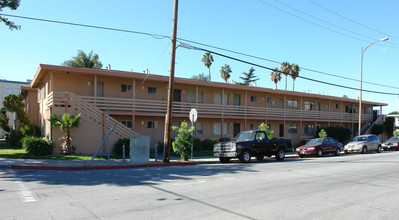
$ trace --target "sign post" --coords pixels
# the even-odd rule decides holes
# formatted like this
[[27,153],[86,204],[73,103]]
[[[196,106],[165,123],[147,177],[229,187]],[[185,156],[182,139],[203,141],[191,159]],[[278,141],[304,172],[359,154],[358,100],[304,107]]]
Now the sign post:
[[[197,112],[195,108],[191,109],[191,110],[189,114],[189,116],[191,123],[192,128],[195,125],[193,125],[196,120],[197,120],[197,116],[198,116]],[[191,161],[193,161],[193,144],[192,142],[191,149]],[[194,135],[195,129],[192,135],[193,135],[194,138]]]

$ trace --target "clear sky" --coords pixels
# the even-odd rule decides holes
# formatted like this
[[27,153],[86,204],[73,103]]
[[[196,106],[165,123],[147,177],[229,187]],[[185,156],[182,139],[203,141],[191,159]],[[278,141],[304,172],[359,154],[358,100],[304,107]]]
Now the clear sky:
[[[399,0],[336,0],[332,1],[318,0],[180,0],[177,37],[274,61],[296,63],[301,67],[300,76],[359,89],[361,49],[374,41],[389,36],[389,41],[377,43],[368,48],[364,55],[363,81],[386,85],[380,86],[364,83],[362,89],[399,94],[398,72],[399,52],[399,12]],[[99,55],[104,67],[110,64],[112,69],[117,70],[140,72],[149,69],[151,74],[169,76],[171,41],[167,38],[158,39],[151,36],[50,23],[9,17],[12,21],[21,26],[21,30],[11,31],[1,22],[0,27],[0,78],[8,80],[22,81],[32,79],[39,64],[59,65],[77,54],[79,49],[88,53],[92,50]],[[43,0],[21,0],[21,5],[15,12],[5,9],[0,13],[67,22],[121,29],[170,36],[172,32],[173,0],[124,0],[116,1],[94,0],[73,0],[65,1]],[[177,51],[175,76],[188,78],[201,73],[208,74],[208,70],[201,61],[204,51],[190,50],[179,47]],[[330,86],[297,78],[295,82],[295,91],[329,95],[357,99],[359,95],[359,91]],[[219,70],[225,63],[231,66],[231,80],[240,81],[239,77],[253,66],[214,55],[214,62],[211,67],[212,81],[223,82]],[[388,107],[383,107],[383,114],[399,110],[399,95],[385,95],[363,92],[363,100],[387,103]],[[190,43],[192,46],[201,47],[271,68],[279,67],[280,64]],[[261,87],[274,88],[274,83],[270,81],[270,70],[255,67],[255,74],[260,78],[256,85]],[[351,78],[355,81],[325,75],[310,70]],[[278,83],[278,89],[285,89],[285,78]],[[288,78],[288,90],[292,90],[292,80]]]

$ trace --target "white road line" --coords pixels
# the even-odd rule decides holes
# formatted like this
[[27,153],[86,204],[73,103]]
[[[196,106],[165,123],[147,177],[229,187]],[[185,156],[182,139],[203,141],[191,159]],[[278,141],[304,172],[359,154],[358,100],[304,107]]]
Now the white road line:
[[21,179],[22,178],[19,178],[14,170],[11,170],[11,174],[12,173],[15,180],[19,187],[19,195],[23,202],[35,202],[36,200],[34,193],[28,189],[28,188],[23,182]]

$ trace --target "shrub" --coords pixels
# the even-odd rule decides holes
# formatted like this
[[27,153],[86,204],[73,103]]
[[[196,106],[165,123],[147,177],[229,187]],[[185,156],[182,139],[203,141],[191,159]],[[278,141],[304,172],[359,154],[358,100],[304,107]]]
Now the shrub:
[[125,155],[128,156],[130,152],[130,139],[126,138],[120,138],[114,145],[112,153],[115,155],[119,156],[123,156],[123,145],[125,145]]
[[227,137],[223,137],[218,140],[221,142],[229,142],[231,139]]
[[328,137],[327,132],[323,129],[321,129],[321,130],[318,134],[320,138]]
[[193,139],[192,132],[196,129],[193,127],[188,128],[188,125],[186,121],[182,122],[180,127],[175,126],[171,126],[173,130],[178,131],[178,134],[173,143],[172,141],[173,150],[178,154],[179,154],[182,160],[187,161],[188,159],[188,155],[190,151],[191,147],[193,143]]
[[206,139],[202,141],[202,149],[205,150],[213,150],[214,143],[215,144],[219,142],[220,141],[208,139]]
[[198,151],[202,150],[202,141],[198,138],[194,138],[193,141],[193,149],[194,151]]
[[298,144],[298,146],[302,146],[306,144],[308,141],[306,140],[301,140]]
[[26,136],[28,137],[23,138],[22,142],[24,148],[28,154],[28,155],[37,156],[42,156],[51,155],[53,151],[53,143],[51,140],[45,139],[38,137],[30,136]]
[[21,141],[23,137],[22,133],[20,131],[16,130],[10,130],[12,131],[8,134],[6,134],[5,138],[7,143],[14,147],[22,147],[22,143]]
[[371,129],[371,133],[377,135],[382,134],[384,131],[384,126],[381,124],[375,124]]
[[350,129],[341,127],[336,126],[338,127],[332,127],[318,128],[320,129],[316,132],[318,133],[323,129],[325,130],[328,135],[328,137],[331,137],[342,143],[343,143],[350,138],[351,133]]
[[160,141],[159,141],[157,145],[157,148],[158,152],[162,152],[163,154],[164,147],[164,143]]

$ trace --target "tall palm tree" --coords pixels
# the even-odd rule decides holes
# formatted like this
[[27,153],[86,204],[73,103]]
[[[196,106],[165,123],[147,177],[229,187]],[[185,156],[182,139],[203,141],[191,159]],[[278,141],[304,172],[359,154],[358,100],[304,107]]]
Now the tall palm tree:
[[214,62],[213,57],[209,52],[206,52],[201,60],[208,69],[209,71],[209,81],[211,81],[211,78],[210,65],[211,67],[213,60]]
[[287,90],[287,76],[290,74],[291,66],[287,61],[285,62],[283,62],[280,68],[281,70],[281,71],[285,77],[285,90]]
[[274,82],[275,84],[275,89],[277,89],[277,84],[281,79],[281,74],[278,68],[279,67],[275,67],[271,73],[270,76],[270,80]]
[[65,113],[62,117],[59,116],[54,114],[52,115],[51,116],[49,120],[52,126],[55,127],[59,127],[62,132],[64,132],[64,138],[63,136],[64,141],[61,145],[62,152],[65,154],[69,154],[73,153],[75,149],[74,148],[71,144],[71,139],[70,132],[71,134],[71,129],[78,126],[80,117],[80,114],[76,116],[72,116],[69,114]]
[[293,92],[294,90],[295,80],[299,75],[300,68],[299,67],[297,64],[293,63],[291,66],[290,75],[293,81]]
[[101,69],[103,65],[102,64],[99,60],[99,58],[98,54],[93,54],[93,51],[92,51],[88,54],[84,53],[82,50],[78,50],[78,53],[76,57],[72,57],[72,59],[70,60],[65,61],[62,65],[64,66],[77,67],[88,68]]
[[225,65],[221,67],[220,74],[221,72],[221,78],[224,79],[224,80],[227,84],[229,77],[230,79],[230,73],[232,72],[230,66],[226,64]]

